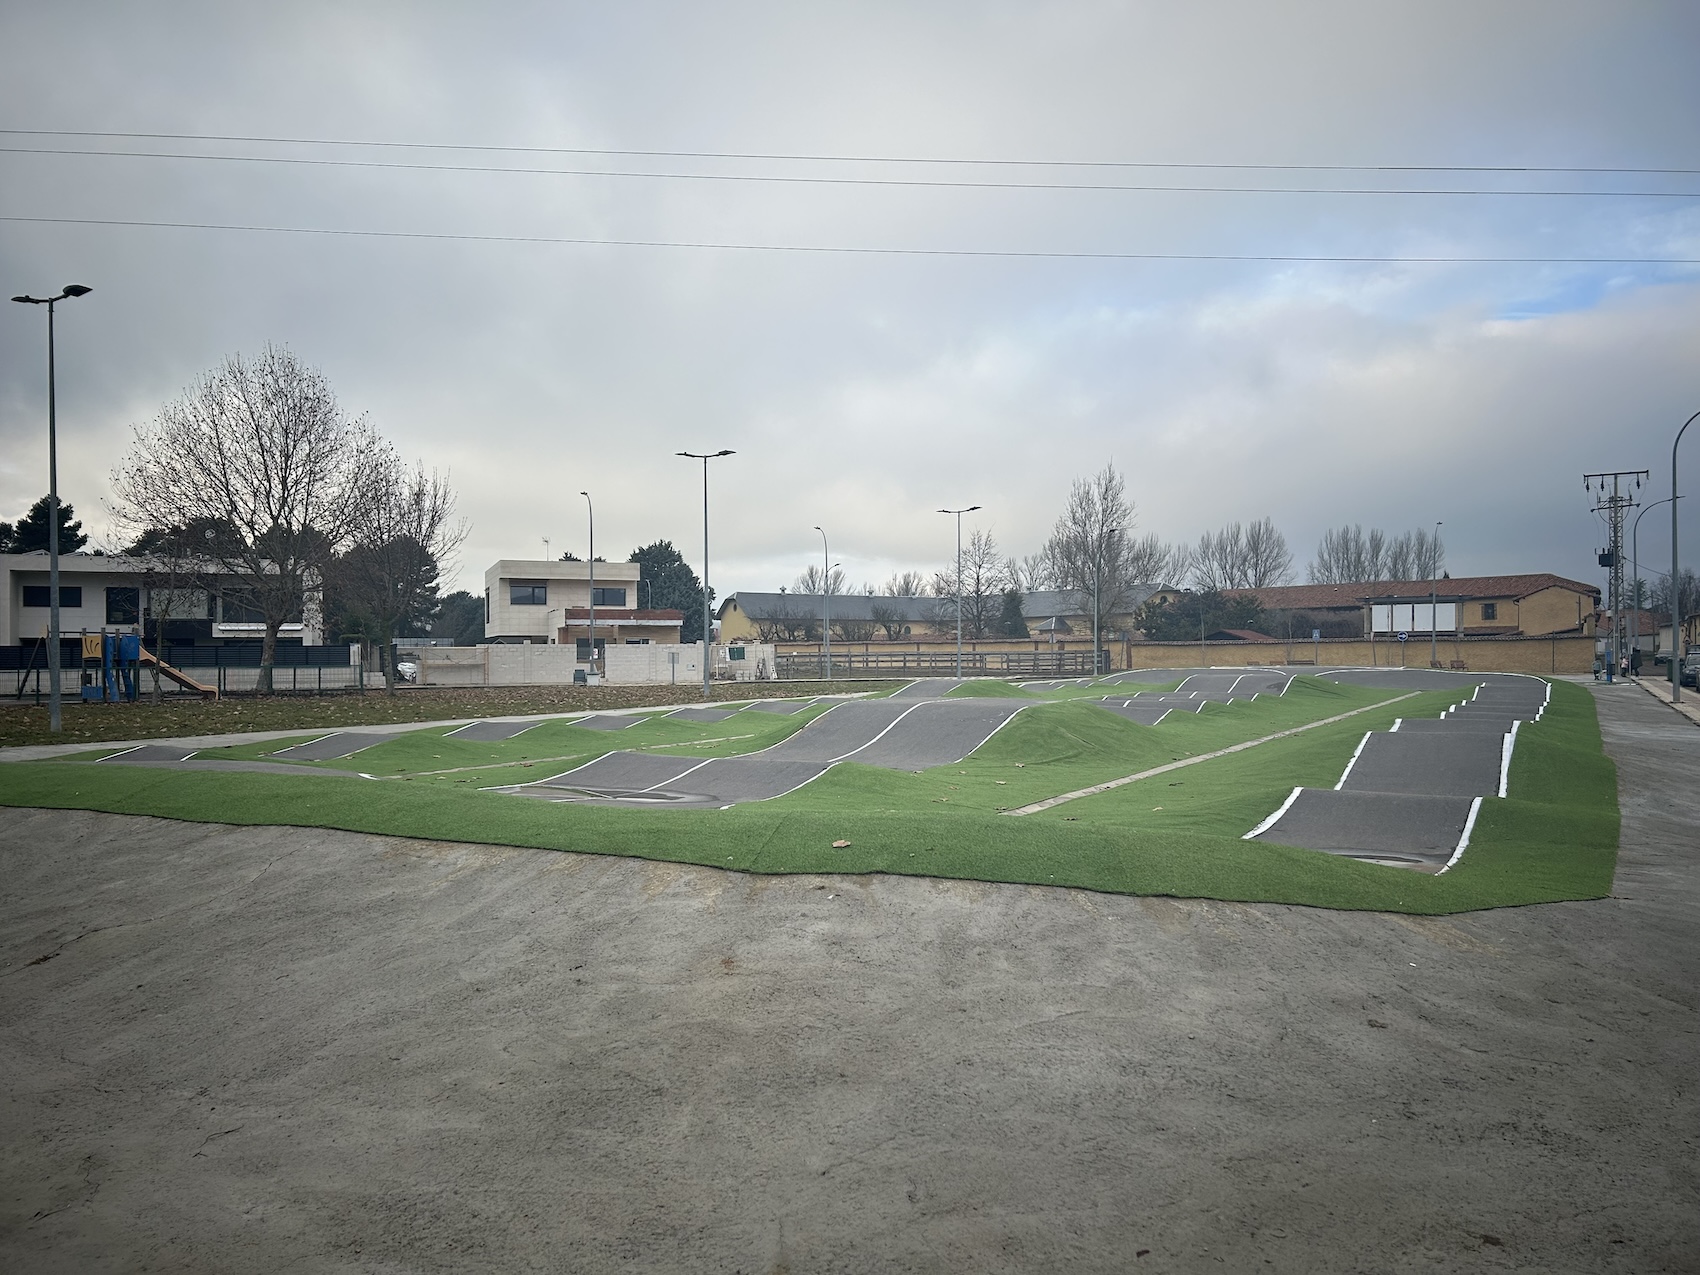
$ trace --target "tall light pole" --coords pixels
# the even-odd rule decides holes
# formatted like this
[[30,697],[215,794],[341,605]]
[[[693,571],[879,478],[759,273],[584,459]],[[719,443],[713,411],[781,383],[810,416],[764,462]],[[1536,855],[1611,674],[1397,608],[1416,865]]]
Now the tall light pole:
[[723,449],[715,453],[707,454],[691,453],[687,451],[676,453],[677,456],[701,460],[703,464],[703,579],[703,699],[711,699],[711,656],[710,641],[712,630],[711,624],[709,578],[709,531],[708,464],[709,460],[736,454],[732,449]]
[[830,611],[830,574],[831,570],[828,537],[823,528],[817,525],[814,529],[821,533],[823,541],[823,565],[822,588],[824,658],[826,679],[831,680]]
[[581,491],[587,502],[587,510],[589,522],[589,549],[588,553],[589,573],[589,598],[588,621],[589,659],[592,673],[596,671],[595,630],[595,592],[594,513],[593,502],[588,491]]
[[1431,638],[1431,669],[1438,667],[1437,646],[1437,584],[1439,549],[1439,534],[1443,522],[1437,520],[1430,550],[1431,562],[1431,612],[1430,616]]
[[955,676],[958,681],[962,681],[962,614],[961,529],[961,514],[978,510],[980,506],[976,505],[955,510],[941,509],[936,512],[954,516],[956,520],[956,563],[955,574],[956,610],[956,665]]
[[48,649],[50,732],[59,733],[62,728],[60,617],[59,501],[57,489],[56,434],[56,385],[54,319],[56,302],[86,295],[93,290],[79,283],[64,286],[60,295],[45,298],[21,295],[11,298],[15,303],[44,304],[48,307],[48,351],[49,519],[49,622]]
[[1635,615],[1634,632],[1630,647],[1631,653],[1638,649],[1641,628],[1640,621],[1640,613],[1642,609],[1641,586],[1638,563],[1638,527],[1641,517],[1652,509],[1671,502],[1672,498],[1666,498],[1643,507],[1637,515],[1632,525],[1632,569],[1631,573]]
[[1676,567],[1676,452],[1690,426],[1700,419],[1700,410],[1684,422],[1671,446],[1671,704],[1681,704],[1683,700],[1683,643],[1683,577]]

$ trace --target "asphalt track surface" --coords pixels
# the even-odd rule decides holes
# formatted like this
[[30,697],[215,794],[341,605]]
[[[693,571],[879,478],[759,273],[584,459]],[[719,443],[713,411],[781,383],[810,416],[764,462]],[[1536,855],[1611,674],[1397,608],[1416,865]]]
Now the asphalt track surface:
[[542,724],[542,720],[517,721],[486,720],[473,722],[446,733],[445,737],[475,742],[499,742],[514,738],[528,730]]
[[339,732],[278,751],[271,755],[290,761],[320,761],[346,758],[366,749],[399,737],[402,732]]
[[1273,1275],[1693,1272],[1700,1243],[1700,1088],[1693,1082],[1700,947],[1700,730],[1633,685],[1591,686],[1618,777],[1624,832],[1610,898],[1431,918],[896,876],[761,876],[633,859],[290,828],[236,827],[74,811],[0,809],[0,1074],[0,1269],[42,1275],[151,1270],[254,1275],[326,1271],[446,1274],[504,1271],[983,1273],[1269,1272]]
[[[1175,689],[1168,691],[1135,692],[1132,696],[1111,696],[1097,702],[1099,707],[1144,725],[1157,725],[1171,712],[1200,712],[1205,703],[1257,698],[1261,695],[1282,695],[1291,680],[1291,674],[1273,670],[1201,670],[1187,675]],[[1139,671],[1103,679],[1099,684],[1108,685],[1152,679],[1141,675],[1154,671]],[[1174,671],[1164,670],[1168,675],[1161,680],[1170,680]]]
[[963,759],[1031,702],[985,698],[903,700],[894,698],[840,703],[777,745],[756,753],[708,760],[621,751],[610,753],[574,769],[531,784],[498,790],[535,799],[622,806],[720,807],[775,798],[791,792],[844,761],[890,769],[916,772]]
[[738,710],[728,708],[688,707],[676,710],[666,715],[667,717],[701,723],[716,723],[727,719],[736,715]]
[[1464,853],[1479,803],[1506,795],[1502,787],[1517,732],[1535,728],[1549,696],[1546,683],[1539,678],[1486,674],[1471,675],[1429,670],[1342,670],[1324,674],[1339,681],[1416,690],[1455,689],[1460,699],[1437,719],[1398,719],[1390,731],[1365,733],[1334,789],[1296,788],[1282,808],[1246,838],[1324,851],[1432,873],[1444,871]]

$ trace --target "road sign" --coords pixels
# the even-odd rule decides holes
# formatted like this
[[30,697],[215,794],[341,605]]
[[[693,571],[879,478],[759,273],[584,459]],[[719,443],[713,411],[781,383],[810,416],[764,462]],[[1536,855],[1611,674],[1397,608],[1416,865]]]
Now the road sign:
[[1319,641],[1320,637],[1320,629],[1313,629],[1312,636],[1313,641]]
[[1402,643],[1409,641],[1409,633],[1405,631],[1400,631],[1397,635],[1397,640]]

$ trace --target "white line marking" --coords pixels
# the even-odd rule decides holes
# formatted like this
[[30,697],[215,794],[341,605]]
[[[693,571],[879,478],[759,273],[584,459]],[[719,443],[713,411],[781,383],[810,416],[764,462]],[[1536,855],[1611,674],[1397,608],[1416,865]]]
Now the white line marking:
[[1184,759],[1086,788],[1063,794],[1002,813],[1006,815],[1020,816],[1039,812],[1073,800],[1111,790],[1140,780],[1219,758],[1383,708],[1423,693],[1414,691],[1380,703],[1359,708],[1348,712],[1198,756]]
[[1498,795],[1502,799],[1507,797],[1509,770],[1520,723],[1514,720],[1502,743],[1502,753],[1500,779]]
[[1459,841],[1453,853],[1447,862],[1435,875],[1441,875],[1450,870],[1461,858],[1469,843],[1483,798],[1478,796],[1472,799],[1471,808]]
[[1396,718],[1394,723],[1390,728],[1389,733],[1397,733],[1399,730],[1403,720],[1403,718]]
[[144,745],[134,745],[99,759],[99,762],[106,762],[139,750]]
[[1375,732],[1366,732],[1349,760],[1340,778],[1334,787],[1335,792],[1342,790],[1344,785],[1369,738]]
[[1303,791],[1303,786],[1294,788],[1282,804],[1268,817],[1248,833],[1243,835],[1242,840],[1251,840],[1268,831],[1287,813],[1299,794]]

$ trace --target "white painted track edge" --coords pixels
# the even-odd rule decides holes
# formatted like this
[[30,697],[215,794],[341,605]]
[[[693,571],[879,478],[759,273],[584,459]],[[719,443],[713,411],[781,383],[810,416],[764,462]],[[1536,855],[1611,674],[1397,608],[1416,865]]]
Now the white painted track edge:
[[1468,846],[1483,799],[1478,796],[1473,798],[1468,816],[1457,846],[1445,865],[1441,867],[1435,875],[1443,875],[1459,862]]
[[1251,840],[1270,830],[1288,811],[1298,796],[1304,790],[1302,785],[1292,789],[1288,796],[1274,812],[1250,831],[1242,836],[1241,840]]
[[1334,791],[1341,791],[1353,768],[1368,740],[1376,732],[1368,731],[1363,735],[1348,762],[1340,778],[1334,786]]

